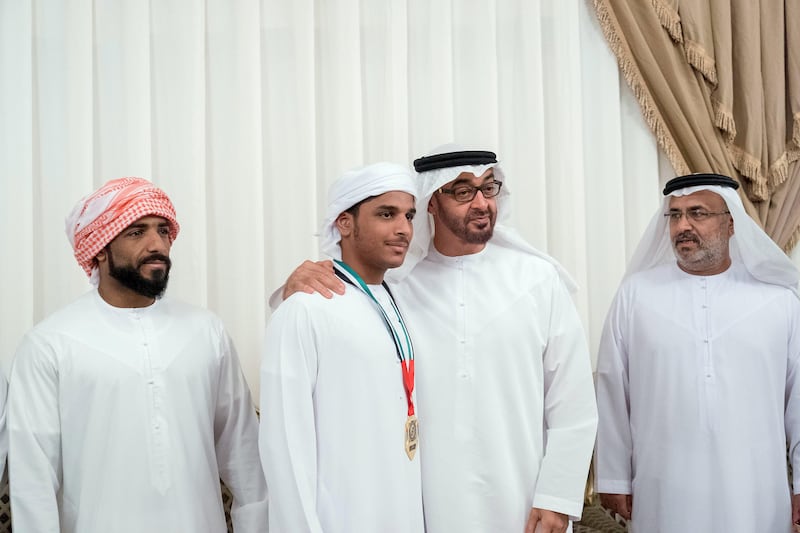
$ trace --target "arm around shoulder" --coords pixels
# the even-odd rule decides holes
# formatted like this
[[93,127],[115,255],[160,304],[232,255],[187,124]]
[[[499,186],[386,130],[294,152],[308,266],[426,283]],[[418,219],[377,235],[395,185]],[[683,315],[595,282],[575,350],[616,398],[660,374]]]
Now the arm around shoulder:
[[292,272],[284,285],[273,293],[269,300],[271,309],[276,309],[280,302],[297,292],[311,294],[316,292],[329,299],[335,294],[344,294],[344,284],[334,273],[332,261],[326,260],[314,262],[306,260]]

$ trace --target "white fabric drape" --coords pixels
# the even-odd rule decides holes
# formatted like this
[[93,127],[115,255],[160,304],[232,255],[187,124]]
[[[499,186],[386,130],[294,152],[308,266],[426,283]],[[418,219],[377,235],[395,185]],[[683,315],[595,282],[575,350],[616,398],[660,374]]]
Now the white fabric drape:
[[89,288],[63,234],[63,219],[77,199],[109,179],[124,176],[146,176],[171,194],[183,229],[173,248],[172,296],[208,307],[220,315],[234,338],[254,394],[258,398],[258,362],[267,310],[265,298],[302,259],[318,257],[316,237],[328,184],[347,168],[381,159],[407,163],[434,146],[452,141],[498,150],[514,199],[512,219],[532,243],[559,259],[582,287],[575,298],[594,352],[602,322],[626,262],[659,200],[659,183],[673,172],[660,159],[654,142],[584,0],[230,0],[125,2],[121,0],[0,0],[0,217],[0,355],[6,367],[24,331]]

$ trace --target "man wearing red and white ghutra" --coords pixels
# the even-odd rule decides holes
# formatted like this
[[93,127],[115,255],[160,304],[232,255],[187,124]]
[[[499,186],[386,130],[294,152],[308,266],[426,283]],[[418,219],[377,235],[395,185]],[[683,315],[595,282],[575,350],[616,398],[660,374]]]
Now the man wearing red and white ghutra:
[[78,262],[95,287],[73,303],[51,315],[27,333],[16,352],[10,380],[9,411],[11,501],[14,531],[81,533],[201,532],[218,533],[226,529],[219,482],[222,478],[233,494],[232,519],[236,533],[254,533],[267,531],[267,494],[258,456],[256,416],[234,347],[220,320],[210,312],[164,297],[171,263],[168,255],[179,230],[173,205],[163,191],[141,178],[114,179],[78,203],[67,219],[66,231]]
[[[800,274],[795,266],[746,213],[731,178],[715,174],[695,174],[672,179],[665,185],[663,204],[647,228],[609,311],[601,340],[597,366],[597,396],[600,415],[596,455],[596,482],[603,504],[632,520],[631,529],[637,533],[701,532],[706,533],[788,533],[800,518],[800,341],[800,301],[796,290]],[[787,443],[795,475],[793,491],[789,486],[786,456]]]

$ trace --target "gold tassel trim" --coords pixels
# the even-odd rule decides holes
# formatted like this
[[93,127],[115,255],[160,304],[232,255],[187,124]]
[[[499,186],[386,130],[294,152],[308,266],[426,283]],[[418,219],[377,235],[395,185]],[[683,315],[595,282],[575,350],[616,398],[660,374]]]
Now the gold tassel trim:
[[783,251],[789,256],[797,244],[800,242],[800,225],[794,231],[786,244],[783,248]]
[[665,125],[633,59],[622,39],[615,19],[611,13],[607,4],[608,0],[592,0],[602,31],[610,49],[617,59],[621,71],[641,108],[644,119],[655,136],[658,144],[664,152],[677,175],[688,174],[690,171],[674,140]]
[[701,73],[708,82],[716,87],[718,80],[716,69],[715,60],[709,55],[705,49],[696,42],[687,40],[685,43],[685,47],[687,59],[690,65]]
[[800,148],[795,137],[800,131],[800,113],[795,118],[794,124],[793,137],[791,141],[787,143],[785,152],[770,166],[769,175],[769,182],[773,190],[783,184],[790,175],[790,169],[791,165],[800,159]]
[[794,144],[797,148],[800,148],[800,113],[796,113],[793,118],[793,133],[792,140]]
[[680,17],[677,11],[670,6],[658,0],[651,0],[652,6],[662,26],[667,32],[672,40],[677,43],[683,43],[683,38],[682,29]]
[[775,190],[779,186],[784,183],[788,176],[789,166],[789,152],[784,152],[770,167],[768,175],[768,180],[771,190]]
[[716,99],[712,99],[712,105],[714,109],[714,125],[723,132],[723,135],[727,144],[732,143],[736,136],[736,127],[734,118],[732,113],[729,109]]
[[708,82],[715,86],[718,82],[715,61],[698,43],[684,39],[680,15],[672,6],[665,3],[660,0],[651,0],[651,4],[660,23],[674,42],[679,44],[684,43],[687,59],[690,65],[700,72]]
[[752,201],[766,201],[773,191],[785,183],[790,174],[790,166],[800,159],[800,149],[794,149],[789,142],[786,150],[769,166],[766,177],[763,172],[763,166],[759,160],[739,147],[732,144],[727,145],[728,150],[735,168],[752,183],[752,195],[748,194]]
[[751,200],[758,201],[763,201],[768,199],[769,193],[767,181],[766,177],[762,174],[761,162],[756,158],[746,152],[734,144],[729,144],[727,146],[733,165],[743,176],[749,180],[752,186],[748,195]]

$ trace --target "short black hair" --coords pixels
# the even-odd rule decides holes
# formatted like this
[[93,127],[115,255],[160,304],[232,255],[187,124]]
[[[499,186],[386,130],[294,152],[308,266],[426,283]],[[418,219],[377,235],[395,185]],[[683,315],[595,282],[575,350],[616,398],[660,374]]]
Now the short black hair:
[[360,205],[372,199],[378,197],[376,196],[370,196],[368,197],[363,199],[344,211],[344,212],[352,214],[354,216],[358,216]]

